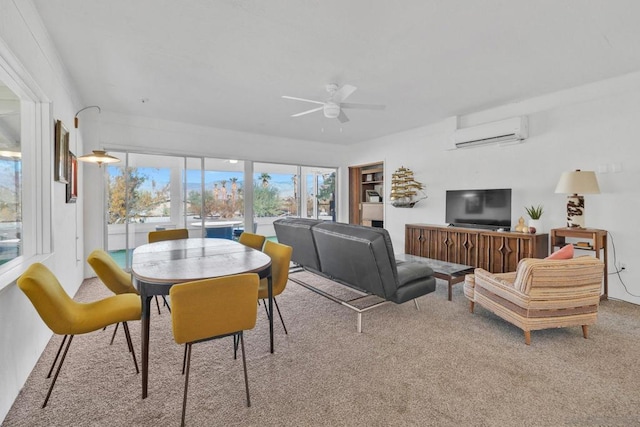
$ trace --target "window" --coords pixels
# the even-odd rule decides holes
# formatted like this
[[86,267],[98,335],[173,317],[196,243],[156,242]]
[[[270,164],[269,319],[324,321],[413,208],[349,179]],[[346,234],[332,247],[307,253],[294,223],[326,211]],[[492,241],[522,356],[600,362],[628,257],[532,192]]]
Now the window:
[[254,215],[258,218],[271,218],[270,223],[274,219],[281,216],[298,216],[299,202],[299,190],[298,167],[290,165],[255,163],[254,166],[253,183],[254,199]]
[[302,173],[306,178],[306,217],[327,220],[336,220],[335,202],[336,182],[336,170],[324,168],[308,168],[302,167]]
[[107,225],[107,249],[118,263],[124,267],[129,267],[133,249],[138,246],[147,242],[148,233],[155,230],[184,227],[183,208],[181,193],[181,175],[184,165],[184,158],[161,155],[110,152],[122,161],[108,166],[105,175],[108,182],[106,195]]
[[110,152],[123,161],[107,167],[106,175],[107,183],[106,207],[108,219],[107,224],[107,249],[115,260],[123,267],[128,268],[131,262],[132,249],[146,243],[150,231],[174,228],[188,228],[190,237],[220,237],[233,238],[242,228],[244,221],[244,204],[243,199],[244,163],[218,159],[119,152]]
[[6,47],[0,44],[0,288],[12,283],[31,262],[42,261],[51,253],[52,241],[52,201],[51,197],[53,122],[51,114],[51,106],[26,70],[16,65],[20,63]]
[[20,100],[9,88],[0,83],[0,266],[22,255],[21,237],[22,233],[22,152],[20,139]]
[[255,163],[253,177],[254,201],[254,212],[258,233],[270,237],[276,236],[272,223],[280,217],[295,216],[313,218],[325,220],[335,220],[335,213],[336,169],[264,163]]
[[205,158],[204,183],[205,199],[204,210],[205,218],[213,219],[236,220],[242,220],[244,213],[244,166],[242,162],[217,159]]
[[[271,238],[275,237],[273,221],[284,216],[305,216],[329,220],[335,219],[335,183],[336,169],[302,167],[293,165],[254,163],[222,159],[108,151],[122,161],[106,167],[107,193],[105,197],[107,214],[106,249],[123,268],[130,268],[133,249],[147,242],[149,231],[173,228],[188,228],[190,237],[204,237],[237,239],[247,225],[253,231]],[[245,206],[245,199],[254,201]],[[250,217],[254,213],[253,221],[244,219]]]

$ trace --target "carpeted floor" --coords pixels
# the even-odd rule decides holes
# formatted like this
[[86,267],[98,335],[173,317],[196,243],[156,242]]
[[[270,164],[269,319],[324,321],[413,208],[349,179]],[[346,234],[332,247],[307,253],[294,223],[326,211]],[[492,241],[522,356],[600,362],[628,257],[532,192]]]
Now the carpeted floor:
[[[241,360],[232,360],[232,338],[194,345],[186,424],[193,426],[619,426],[640,425],[640,307],[619,301],[605,301],[600,308],[598,323],[590,329],[590,339],[583,340],[580,327],[532,332],[532,346],[525,346],[522,331],[480,308],[470,315],[461,284],[454,287],[453,302],[447,302],[445,282],[439,282],[436,292],[419,299],[420,312],[412,302],[401,305],[387,304],[364,315],[364,332],[356,333],[356,313],[291,282],[278,300],[289,329],[288,337],[276,322],[276,353],[268,353],[268,324],[263,310],[259,311],[258,325],[246,335],[252,408],[246,408]],[[181,370],[183,348],[173,342],[169,312],[152,314],[149,398],[141,400],[140,376],[136,374],[121,330],[110,347],[111,330],[76,336],[47,408],[40,409],[50,380],[44,379],[62,337],[54,336],[3,423],[7,426],[166,426],[179,425],[184,382]],[[110,294],[96,278],[85,281],[75,299],[87,302]],[[139,355],[139,322],[130,324],[135,348]]]

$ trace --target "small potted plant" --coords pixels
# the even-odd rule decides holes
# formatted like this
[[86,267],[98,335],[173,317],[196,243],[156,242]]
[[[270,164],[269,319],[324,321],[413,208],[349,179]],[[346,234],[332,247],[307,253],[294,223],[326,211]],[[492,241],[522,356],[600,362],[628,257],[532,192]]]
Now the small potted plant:
[[540,232],[542,231],[542,224],[541,217],[544,211],[542,205],[534,206],[533,205],[528,207],[524,207],[530,219],[528,223],[531,233]]

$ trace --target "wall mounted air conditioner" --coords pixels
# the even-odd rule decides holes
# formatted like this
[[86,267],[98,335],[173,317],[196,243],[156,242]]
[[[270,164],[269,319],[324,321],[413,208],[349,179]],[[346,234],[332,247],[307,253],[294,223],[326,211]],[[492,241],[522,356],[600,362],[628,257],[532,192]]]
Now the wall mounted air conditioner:
[[526,116],[522,116],[478,125],[466,128],[457,129],[454,134],[454,142],[456,148],[467,148],[490,144],[500,144],[520,142],[528,137],[528,121]]

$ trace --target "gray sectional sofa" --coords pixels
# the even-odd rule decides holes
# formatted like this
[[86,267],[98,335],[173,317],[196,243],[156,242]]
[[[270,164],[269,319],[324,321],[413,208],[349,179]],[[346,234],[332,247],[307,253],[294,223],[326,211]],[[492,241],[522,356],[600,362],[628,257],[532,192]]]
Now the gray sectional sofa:
[[431,268],[421,263],[395,261],[392,243],[388,232],[384,229],[302,218],[287,218],[274,221],[274,226],[278,241],[293,248],[292,261],[307,270],[365,293],[375,295],[385,300],[400,304],[435,291],[436,282]]

